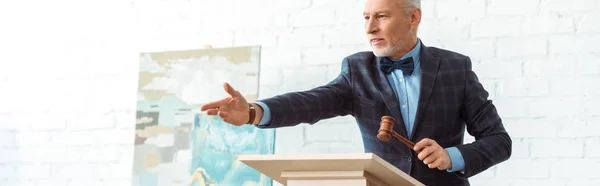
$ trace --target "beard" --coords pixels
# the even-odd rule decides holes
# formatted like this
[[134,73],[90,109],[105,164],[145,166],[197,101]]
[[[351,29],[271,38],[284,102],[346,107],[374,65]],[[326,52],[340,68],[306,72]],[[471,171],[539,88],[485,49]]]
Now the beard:
[[371,45],[371,47],[373,50],[374,55],[378,57],[387,57],[396,54],[399,50],[401,48],[396,45],[391,43],[386,40],[386,45],[383,47],[376,48]]

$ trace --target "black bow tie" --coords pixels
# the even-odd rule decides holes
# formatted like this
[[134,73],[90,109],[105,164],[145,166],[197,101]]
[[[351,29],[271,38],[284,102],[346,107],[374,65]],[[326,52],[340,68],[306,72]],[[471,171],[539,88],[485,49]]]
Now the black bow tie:
[[409,75],[409,77],[412,73],[414,68],[414,62],[412,57],[409,57],[405,59],[398,61],[393,61],[387,57],[383,57],[381,60],[380,69],[386,74],[390,74],[393,70],[398,69],[402,70],[404,74]]

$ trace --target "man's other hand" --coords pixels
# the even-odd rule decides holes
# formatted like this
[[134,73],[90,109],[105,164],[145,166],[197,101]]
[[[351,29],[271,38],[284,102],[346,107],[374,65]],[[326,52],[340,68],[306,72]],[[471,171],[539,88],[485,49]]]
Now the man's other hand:
[[443,148],[434,140],[427,138],[425,138],[420,141],[416,143],[413,149],[418,152],[418,158],[428,165],[429,168],[436,168],[440,170],[445,170],[451,168],[452,164],[450,157],[447,151]]
[[240,126],[246,124],[249,119],[249,106],[247,101],[243,95],[232,87],[228,83],[224,83],[224,87],[225,91],[229,94],[229,97],[216,101],[205,104],[199,109],[209,115],[218,115],[224,121],[233,125]]

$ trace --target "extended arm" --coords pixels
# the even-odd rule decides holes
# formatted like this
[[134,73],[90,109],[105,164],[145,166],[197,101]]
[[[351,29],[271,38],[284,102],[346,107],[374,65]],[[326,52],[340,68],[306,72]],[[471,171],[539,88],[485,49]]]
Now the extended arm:
[[506,131],[494,105],[491,100],[488,100],[488,93],[479,81],[476,74],[472,70],[470,58],[466,65],[466,93],[465,102],[462,110],[461,117],[465,120],[468,133],[475,137],[476,141],[470,144],[456,146],[464,158],[465,168],[464,176],[469,177],[477,174],[497,164],[506,160],[511,156],[512,146],[512,142],[510,137]]
[[352,94],[349,61],[345,58],[342,63],[342,67],[340,75],[326,85],[320,86],[307,91],[287,93],[270,98],[257,101],[257,104],[263,107],[264,114],[258,127],[265,128],[272,128],[292,126],[304,123],[314,124],[320,120],[350,114],[352,110]]

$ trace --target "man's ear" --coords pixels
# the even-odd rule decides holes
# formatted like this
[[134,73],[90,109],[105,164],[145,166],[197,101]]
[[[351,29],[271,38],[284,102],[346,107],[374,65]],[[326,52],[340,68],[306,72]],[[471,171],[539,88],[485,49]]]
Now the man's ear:
[[420,8],[414,8],[410,17],[410,20],[411,28],[415,30],[417,29],[419,24],[420,24],[422,13]]

